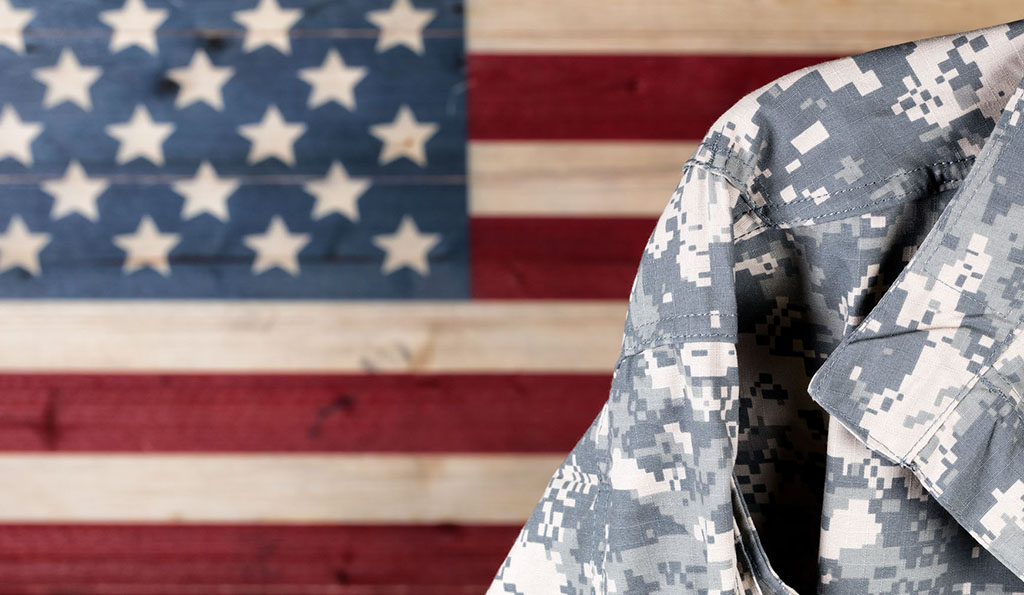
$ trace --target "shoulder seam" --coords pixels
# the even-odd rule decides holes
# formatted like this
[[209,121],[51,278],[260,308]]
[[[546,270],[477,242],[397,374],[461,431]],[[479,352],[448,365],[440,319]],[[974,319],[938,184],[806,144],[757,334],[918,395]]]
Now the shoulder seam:
[[[729,171],[724,168],[712,164],[708,161],[692,156],[682,165],[681,172],[685,172],[689,168],[699,168],[711,174],[719,176],[736,189],[740,198],[746,206],[746,210],[739,215],[734,217],[734,221],[739,219],[743,214],[752,213],[764,222],[763,227],[779,227],[778,223],[771,219],[766,212],[768,204],[761,207],[755,206],[749,196],[747,184],[737,178]],[[733,160],[739,162],[746,169],[750,169],[750,163],[742,159],[735,154],[727,150],[721,150],[717,142],[709,142],[706,138],[698,143],[695,153],[702,147],[708,147],[712,155],[725,154],[726,161]]]
[[[922,164],[912,169],[895,173],[886,177],[850,186],[831,192],[817,192],[797,198],[787,203],[781,203],[762,186],[756,178],[746,181],[738,179],[734,173],[710,162],[716,156],[723,156],[726,162],[736,162],[743,166],[744,171],[750,170],[752,166],[751,160],[745,160],[717,143],[717,139],[711,140],[705,138],[699,142],[693,156],[686,160],[681,168],[683,172],[692,167],[698,167],[725,180],[738,191],[747,208],[746,212],[753,213],[765,223],[762,227],[780,228],[803,224],[807,221],[801,217],[812,205],[806,203],[813,201],[817,204],[839,195],[883,184],[896,179],[907,178],[920,171],[969,163],[976,159],[976,155],[967,155],[958,159],[945,159]],[[880,201],[871,201],[847,209],[815,215],[814,219],[822,218],[872,205]],[[765,201],[762,206],[755,206],[750,197],[751,186],[759,187]],[[775,220],[769,213],[779,213],[781,207],[792,208],[793,205],[798,205],[794,212],[780,220]],[[702,148],[706,148],[710,153],[710,157],[700,158],[695,156]],[[957,176],[943,178],[946,182],[960,181]]]
[[683,333],[660,336],[649,341],[638,342],[626,348],[622,349],[613,368],[617,369],[623,361],[649,350],[660,347],[677,346],[681,346],[685,344],[687,339],[716,337],[729,339],[731,343],[736,343],[738,336],[734,333]]

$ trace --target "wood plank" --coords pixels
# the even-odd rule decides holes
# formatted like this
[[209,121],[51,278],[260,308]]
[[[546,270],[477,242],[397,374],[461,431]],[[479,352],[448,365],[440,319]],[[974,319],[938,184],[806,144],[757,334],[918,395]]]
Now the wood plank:
[[0,492],[0,523],[36,522],[55,523],[103,522],[130,523],[427,523],[512,524],[525,522],[564,454],[452,455],[346,454],[342,455],[244,454],[231,455],[103,454],[0,454],[0,476],[5,477],[5,489]]
[[694,141],[703,138],[711,124],[743,95],[794,70],[827,60],[830,56],[642,55],[613,55],[469,54],[468,59],[468,137],[472,140],[629,140]]
[[752,4],[744,0],[701,2],[694,0],[656,0],[640,3],[600,0],[593,2],[583,0],[499,2],[484,0],[466,1],[466,45],[469,52],[506,53],[653,53],[816,54],[850,54],[907,41],[990,26],[1020,18],[1020,6],[998,0],[984,0],[968,3],[903,0],[896,2],[829,0],[769,0]]
[[471,222],[471,272],[473,297],[477,299],[627,299],[640,262],[649,238],[657,224],[657,218],[590,218],[474,217]]
[[[497,570],[518,533],[519,525],[472,526],[454,525],[278,525],[241,526],[233,525],[70,524],[0,524],[0,593],[154,593],[297,593],[421,593],[477,586],[480,594]],[[258,585],[268,587],[267,591],[252,590]]]
[[666,206],[680,179],[682,164],[696,151],[697,141],[500,141],[474,140],[469,143],[469,210],[473,217],[518,216],[543,217],[553,216],[598,217],[616,216],[657,218]]
[[627,305],[625,295],[622,300],[438,301],[427,300],[407,301],[114,301],[8,300],[0,321],[0,370],[11,372],[259,372],[606,372],[612,369],[620,350]]
[[610,390],[611,369],[602,374],[375,374],[325,375],[93,375],[59,374],[0,375],[0,450],[11,452],[314,452],[568,452],[598,413]]

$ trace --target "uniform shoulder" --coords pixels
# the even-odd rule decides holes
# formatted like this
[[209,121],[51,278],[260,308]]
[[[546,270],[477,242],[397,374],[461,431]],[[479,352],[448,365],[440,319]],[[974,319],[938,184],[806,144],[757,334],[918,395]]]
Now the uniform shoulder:
[[1024,20],[964,32],[910,41],[819,63],[789,72],[744,95],[717,118],[682,167],[681,176],[647,241],[631,290],[620,358],[658,343],[703,340],[729,340],[735,332],[735,296],[733,292],[733,242],[765,228],[804,225],[855,216],[914,198],[965,176],[1020,75],[1019,55],[1024,53]]
[[783,75],[742,96],[713,122],[688,161],[728,177],[766,220],[782,226],[798,225],[847,216],[858,208],[855,197],[866,197],[859,203],[872,204],[879,198],[896,197],[930,178],[951,179],[964,175],[989,134],[1021,74],[1019,55],[1024,51],[1024,19],[968,31],[919,39],[817,63]]

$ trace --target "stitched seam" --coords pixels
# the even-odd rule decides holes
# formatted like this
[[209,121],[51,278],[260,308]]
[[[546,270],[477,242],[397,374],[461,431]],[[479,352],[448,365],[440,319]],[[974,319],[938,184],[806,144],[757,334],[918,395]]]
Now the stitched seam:
[[754,214],[760,216],[756,211],[756,208],[751,208],[742,211],[737,215],[732,218],[732,223],[734,224],[740,219],[747,215]]
[[924,440],[933,436],[945,422],[950,412],[960,405],[985,372],[1003,355],[1007,346],[1018,333],[1021,327],[1017,326],[1007,333],[1006,337],[993,347],[992,353],[983,361],[979,370],[964,384],[964,388],[954,399],[950,406],[943,410],[934,422],[924,430],[921,436],[908,451],[905,456],[909,458],[914,458],[924,445]]
[[[831,389],[836,367],[834,363],[836,361],[835,356],[847,349],[853,342],[849,342],[832,352],[825,364],[826,370],[824,380],[824,391],[827,396],[834,396],[840,394]],[[853,428],[857,428],[862,429],[859,423],[852,420],[847,420],[845,415],[834,415],[847,429],[866,445],[867,440],[870,436],[870,432],[866,432],[864,437],[860,438]],[[905,461],[886,445],[876,440],[871,441],[885,452],[891,459],[896,461],[901,467],[905,466]],[[855,334],[864,326],[859,326],[850,336]],[[847,425],[847,421],[851,421],[851,424]]]
[[[786,222],[789,228],[803,227],[825,223],[822,219],[832,216],[900,199],[915,194],[913,191],[901,194],[892,196],[843,209],[817,215],[813,219],[803,220],[795,220],[791,222]],[[942,185],[947,186],[944,190],[955,187],[965,179],[963,178],[951,178],[942,182]],[[769,225],[764,225],[751,229],[737,237],[736,240],[742,239],[761,229]],[[745,214],[745,212],[739,215],[734,221]],[[762,219],[766,219],[763,215],[759,214]],[[934,194],[930,194],[927,196],[934,196]]]
[[[897,455],[886,445],[877,440],[873,441],[897,459],[901,466],[914,466],[911,460],[924,445],[925,441],[933,436],[945,422],[950,412],[961,404],[963,400],[986,371],[1003,353],[1011,340],[1017,333],[1019,327],[1009,332],[1005,338],[997,344],[976,373],[964,383],[963,388],[945,409],[938,413],[934,422],[923,430],[920,436],[907,450],[903,455]],[[829,389],[835,370],[836,365],[832,365],[826,371],[825,380],[826,393],[830,395],[838,394]],[[850,339],[843,349],[859,341],[855,340],[855,336],[861,334],[865,327],[861,325],[850,335]],[[948,370],[953,370],[946,364],[934,364]],[[829,359],[838,354],[842,350],[835,350]]]
[[[764,207],[755,207],[746,192],[746,184],[737,178],[730,172],[724,169],[706,162],[691,158],[685,162],[682,167],[683,174],[688,168],[699,168],[711,174],[716,175],[722,178],[732,186],[737,191],[740,198],[748,208],[731,220],[735,222],[745,214],[752,213],[762,216],[758,211]],[[732,154],[728,154],[728,158],[734,158]]]
[[[786,206],[823,198],[830,198],[844,193],[861,189],[871,186],[881,184],[900,177],[906,177],[913,173],[943,165],[953,165],[967,162],[976,159],[976,156],[968,156],[961,159],[949,161],[939,161],[924,165],[880,179],[855,186],[851,186],[834,192],[814,193],[789,202],[771,203],[765,206]],[[702,165],[710,169],[719,169],[708,161],[695,157],[687,159],[686,164]],[[752,166],[752,161],[743,160],[731,153],[727,153],[727,159],[735,160],[748,167]],[[714,147],[712,153],[717,154],[718,145],[702,142],[698,146]],[[750,183],[754,183],[753,179]]]
[[[1024,413],[1019,408],[1017,401],[1010,397],[1000,388],[984,377],[979,377],[979,383],[983,384],[989,391],[994,393],[1000,397],[1010,406],[1013,413],[1019,420],[1024,425]],[[998,376],[1003,377],[993,369],[992,372]]]
[[[776,226],[777,224],[766,216],[762,211],[766,210],[768,205],[758,207],[754,205],[748,194],[748,183],[735,177],[733,174],[724,168],[713,165],[709,162],[690,157],[683,165],[683,170],[689,167],[698,167],[706,171],[717,174],[727,180],[738,192],[740,197],[748,208],[733,218],[733,223],[746,214],[753,213],[762,219]],[[726,153],[726,159],[738,161],[748,168],[751,166],[748,163],[731,153]]]
[[[699,166],[709,171],[719,172],[741,190],[741,195],[753,210],[781,210],[792,205],[818,199],[828,199],[849,192],[884,183],[902,177],[908,177],[913,173],[944,165],[955,165],[975,160],[977,156],[968,156],[961,159],[949,161],[939,161],[924,165],[877,180],[833,192],[817,193],[802,197],[789,202],[778,202],[776,198],[767,192],[756,178],[746,181],[735,180],[732,175],[713,165],[707,160],[694,157],[689,158],[684,164],[684,168],[690,166]],[[764,195],[770,199],[763,207],[753,207],[743,190],[749,185],[758,187]],[[697,147],[706,146],[714,154],[718,154],[719,144],[715,143],[700,142]],[[735,160],[749,168],[752,163],[738,157],[731,153],[726,152],[727,159]],[[913,192],[908,192],[895,197],[869,202],[854,209],[913,194]],[[961,177],[951,177],[940,183],[945,183],[951,181],[962,181]],[[824,217],[846,211],[843,210],[816,216]],[[791,220],[787,219],[785,223],[791,223],[799,221],[795,217]],[[768,218],[764,213],[757,213],[763,217]],[[803,208],[794,215],[807,210]]]
[[639,342],[630,342],[619,359],[619,363],[626,358],[631,357],[648,349],[652,349],[658,347],[672,346],[679,345],[678,339],[687,339],[697,337],[727,337],[735,340],[735,334],[731,333],[685,333],[681,334],[672,334],[661,336],[651,340]]
[[[959,502],[955,503],[951,502],[947,505],[944,501],[946,492],[940,490],[939,495],[933,496],[970,534],[980,541],[981,537],[978,533],[969,527],[969,523],[961,521],[959,517],[963,514],[966,508],[967,498],[962,498]],[[937,484],[926,475],[918,473],[920,469],[916,464],[912,464],[911,468],[923,486],[927,488],[930,493],[934,494]],[[1010,563],[1005,560],[993,550],[990,550],[994,556],[1016,574],[1024,573],[1024,568],[1019,568],[1014,564]],[[1010,460],[1000,471],[1000,474],[1014,461]],[[985,463],[990,459],[994,452],[990,452],[984,460]],[[981,493],[981,489],[972,491],[973,495]],[[989,549],[987,545],[985,549]]]
[[[845,340],[847,343],[852,344],[858,341],[857,337],[863,335],[867,328],[864,324],[873,317],[870,312]],[[911,263],[907,263],[907,265],[899,272],[899,276],[893,284],[893,286],[902,285],[903,281],[909,269]],[[930,279],[939,280],[930,270],[924,270]],[[880,203],[887,201],[894,200],[900,197],[890,197],[877,202]],[[961,183],[967,178],[959,178],[954,180],[948,180],[951,182]],[[990,311],[995,313],[999,313],[986,304],[982,304]],[[937,229],[941,222],[941,221],[937,221],[933,227]],[[950,288],[959,293],[963,293],[963,291],[955,288]],[[920,252],[922,248],[927,248],[925,245],[919,246],[918,252]],[[839,353],[842,349],[838,349],[833,352],[834,355]],[[944,284],[949,288],[948,284]]]
[[[996,345],[983,363],[981,368],[965,385],[965,389],[958,394],[951,405],[930,425],[925,429],[921,436],[904,456],[908,458],[916,457],[923,445],[924,437],[932,437],[946,420],[950,411],[960,405],[988,367],[1002,355],[1010,342],[1018,333],[1022,321],[1018,320],[1016,326]],[[967,207],[976,198],[981,187],[979,182],[967,197],[960,197],[963,201],[955,217],[948,210],[936,225],[935,231],[948,231],[959,221]],[[940,280],[937,275],[928,269],[937,251],[929,247],[930,251],[920,269],[929,276],[964,296],[982,305],[984,309],[1012,321],[1011,316],[1004,314],[968,295],[964,290],[956,288]],[[984,162],[975,164],[976,175],[986,173],[986,169],[1002,151],[992,150],[984,158]],[[1019,136],[1022,126],[1016,126],[1006,136],[1003,147],[1010,145]],[[1016,104],[1010,109],[1016,111],[1021,103]],[[939,242],[937,234],[933,236],[935,242]],[[998,139],[990,138],[989,143]]]
[[[940,221],[936,223],[936,227],[945,231],[951,228],[959,221],[967,207],[974,201],[981,187],[981,184],[976,184],[969,196],[964,198],[961,207],[954,218],[951,211],[947,212],[945,217]],[[1001,154],[1001,150],[997,152],[993,150],[988,153],[983,164],[976,164],[970,171],[976,171],[980,174],[985,173],[985,168],[989,166],[995,159],[997,154]],[[1003,146],[1009,145],[1019,134],[1022,126],[1016,126],[1007,136]],[[935,255],[935,251],[933,250],[928,255],[926,261],[922,264],[921,269],[927,271]],[[1011,110],[1016,111],[1021,100],[1018,100],[1018,105],[1012,106]],[[990,139],[990,143],[998,139]],[[937,234],[934,241],[938,241]]]
[[[998,473],[993,474],[992,479],[985,485],[990,486],[996,479],[1000,477],[1009,466],[1015,462],[1011,459],[999,469]],[[964,493],[956,502],[956,510],[962,512],[966,509],[966,505],[968,501],[968,494]],[[982,466],[989,461],[999,452],[991,449],[978,466]],[[981,493],[986,489],[980,487],[974,493]],[[1002,392],[996,389],[995,394],[1003,396]],[[1015,439],[1014,444],[1018,441]]]
[[787,204],[791,205],[794,204],[822,198],[831,198],[844,193],[865,188],[870,186],[879,185],[892,180],[903,177],[910,177],[910,174],[929,169],[942,165],[953,165],[963,163],[975,159],[974,155],[960,159],[951,161],[941,161],[928,164],[911,169],[904,172],[893,174],[885,178],[855,186],[850,187],[830,193],[812,194],[802,198],[796,199]]
[[769,223],[777,227],[779,226],[779,222],[775,221],[774,216],[768,216],[767,213],[773,205],[770,199],[771,195],[763,185],[759,179],[755,176],[751,183],[752,189],[759,191],[762,195],[766,197],[765,204],[762,208],[764,212],[758,214]]
[[[752,214],[764,223],[748,231],[757,231],[771,225],[777,225],[763,213],[759,212],[759,208],[755,207],[744,189],[746,186],[724,169],[691,158],[684,163],[682,170],[684,173],[687,168],[700,168],[712,175],[717,175],[726,181],[730,186],[736,190],[740,199],[745,204],[747,208],[732,218],[731,222],[734,224],[745,215]],[[747,233],[738,238],[734,238],[734,241],[746,237]],[[726,158],[734,158],[733,154],[728,153]]]
[[955,291],[969,300],[974,302],[982,307],[990,313],[998,314],[999,316],[1008,320],[1013,320],[1011,315],[998,310],[962,289],[952,285],[949,283],[938,278],[936,274],[929,271],[924,271],[928,276],[937,282]]
[[990,372],[997,376],[1005,382],[1006,382],[1012,392],[1020,398],[1015,401],[1017,403],[1024,403],[1024,396],[1017,389],[1015,385],[1020,380],[1013,380],[995,368],[995,362]]
[[[970,391],[975,383],[992,363],[1001,355],[1009,341],[1016,331],[1013,331],[995,347],[986,360],[982,362],[979,371],[966,381],[961,390],[946,408],[936,414],[936,420],[929,426],[924,429],[919,437],[907,450],[903,455],[896,455],[888,446],[883,444],[878,440],[873,440],[900,461],[901,466],[907,466],[908,462],[923,446],[924,441],[931,438],[945,420],[950,412],[958,406]],[[831,386],[831,379],[835,369],[834,364],[826,373],[826,387]],[[955,372],[955,370],[946,363],[934,363],[938,366],[948,371]],[[851,339],[862,332],[865,327],[863,325],[850,335]],[[860,341],[852,340],[847,343],[846,347]],[[832,391],[826,391],[830,394],[836,394]]]
[[717,316],[720,317],[735,317],[735,314],[724,313],[720,314],[704,313],[688,313],[686,314],[679,314],[660,317],[658,320],[638,325],[631,327],[634,329],[638,329],[659,324],[664,321],[674,319],[694,317],[704,317],[708,318]]
[[[744,159],[732,152],[727,150],[720,151],[726,154],[728,160],[733,160],[743,165],[747,168],[751,168],[757,156],[753,154],[750,159]],[[710,142],[703,140],[697,144],[698,153],[701,147],[707,147],[709,151],[714,155],[719,154],[719,145],[716,138],[714,142]],[[692,161],[696,163],[706,163],[701,159],[696,157],[692,157],[687,161]],[[721,130],[717,131],[721,134]],[[744,182],[743,186],[747,185]]]
[[[920,435],[901,458],[905,462],[916,458],[916,456],[924,446],[938,431],[948,418],[949,414],[960,405],[976,384],[985,368],[991,362],[985,362],[980,370],[966,381],[960,390],[947,407],[936,414],[935,421],[925,428]],[[953,371],[948,365],[940,365],[943,369]]]
[[[748,210],[740,214],[753,213],[770,223],[775,224],[767,215],[758,212],[762,207],[755,207],[748,194],[748,185],[746,180],[740,180],[724,169],[713,165],[709,162],[692,156],[684,164],[684,170],[687,165],[700,166],[709,171],[719,172],[738,192],[740,197],[747,206]],[[698,145],[696,153],[703,147],[707,147],[712,156],[724,154],[726,163],[737,162],[742,165],[745,170],[750,170],[757,155],[752,155],[749,160],[741,158],[727,148],[723,148],[720,152],[719,137],[715,138],[711,143],[703,139]],[[723,136],[724,125],[717,136]],[[739,216],[732,221],[737,220]]]
[[[733,218],[733,223],[744,215],[753,213],[767,224],[749,231],[756,231],[765,227],[795,226],[819,223],[820,219],[907,197],[917,192],[911,191],[850,207],[816,215],[809,222],[802,221],[799,216],[810,207],[799,209],[783,220],[776,220],[768,211],[781,211],[793,205],[820,199],[828,199],[849,192],[884,183],[900,177],[909,177],[914,173],[939,166],[965,163],[975,160],[977,156],[968,156],[961,159],[940,161],[924,165],[877,180],[833,192],[818,193],[799,198],[787,203],[781,203],[773,196],[767,190],[755,176],[749,181],[740,180],[723,168],[713,165],[707,160],[694,157],[687,159],[682,168],[699,167],[709,172],[718,174],[732,184],[739,192],[740,197],[748,208]],[[726,150],[722,149],[717,138],[712,142],[701,141],[697,148],[706,147],[713,155],[724,154],[727,161],[737,161],[749,169],[752,161],[745,160]],[[765,205],[756,208],[749,196],[748,186],[752,189],[757,189],[768,199]],[[943,186],[964,181],[964,176],[940,177],[938,184]]]
[[[764,224],[755,227],[751,229],[737,237],[736,237],[734,241],[740,241],[765,229],[771,227],[770,225]],[[772,229],[780,229],[776,227],[772,227]]]
[[[796,227],[806,225],[811,225],[821,223],[820,219],[850,211],[857,210],[870,206],[884,203],[914,195],[919,193],[911,191],[877,200],[868,202],[855,206],[814,216],[811,220],[794,220],[790,225]],[[954,178],[943,180],[940,185],[955,184],[959,184],[965,178]],[[921,198],[927,198],[935,195],[937,193],[932,193],[925,195],[921,195]]]
[[[899,195],[893,196],[852,207],[819,215],[812,220],[791,223],[788,228],[793,228],[802,227],[820,224],[825,222],[819,219],[842,213],[899,199],[915,193],[906,193]],[[745,232],[735,238],[735,242],[741,240],[753,235],[769,226],[767,225],[760,225]],[[943,190],[954,187],[963,181],[963,178],[953,178],[941,183],[945,185],[953,184]],[[830,221],[829,222],[837,221],[850,218],[849,217]],[[736,219],[747,213],[745,212],[740,214]]]
[[711,163],[695,159],[690,157],[682,166],[682,173],[689,169],[702,169],[708,172],[723,178],[743,193],[740,189],[746,185],[724,168],[713,165]]

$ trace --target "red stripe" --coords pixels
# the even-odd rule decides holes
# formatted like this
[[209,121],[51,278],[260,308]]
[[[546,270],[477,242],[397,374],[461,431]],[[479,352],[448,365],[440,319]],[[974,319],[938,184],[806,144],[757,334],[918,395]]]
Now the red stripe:
[[657,218],[583,218],[473,217],[470,230],[472,295],[476,299],[628,299],[635,274],[648,240],[657,222]]
[[790,72],[837,56],[731,55],[549,55],[469,54],[467,63],[468,93],[468,138],[487,140],[514,139],[637,139],[700,140],[717,117],[745,94]]
[[179,451],[203,452],[264,451],[457,452],[567,452],[598,413],[609,393],[612,372],[606,374],[493,374],[205,375],[0,375],[0,451]]
[[125,593],[127,585],[319,585],[376,586],[390,585],[437,586],[485,586],[493,577],[520,529],[514,526],[406,526],[372,525],[357,526],[107,525],[40,525],[0,525],[0,593],[33,592],[18,586],[48,587],[52,593],[77,588],[92,593],[98,584],[120,585]]

